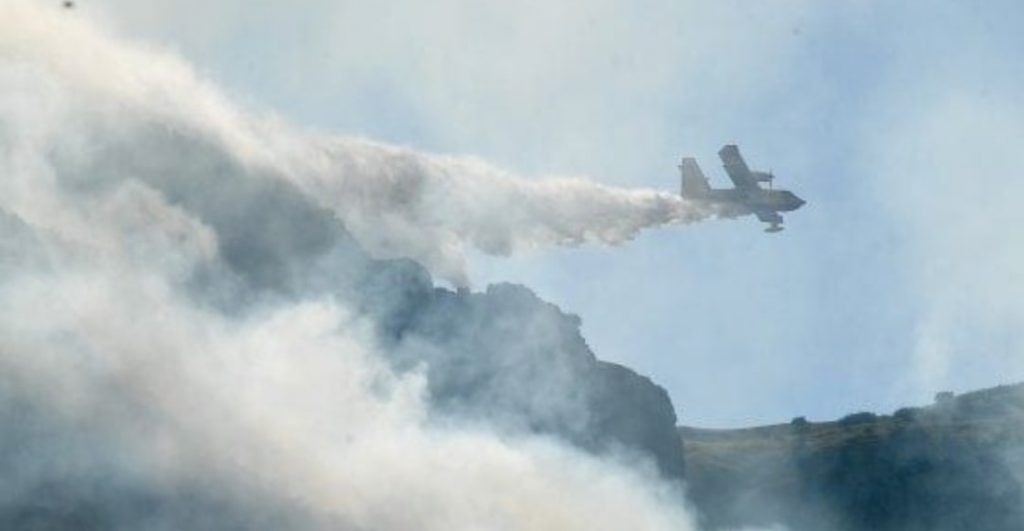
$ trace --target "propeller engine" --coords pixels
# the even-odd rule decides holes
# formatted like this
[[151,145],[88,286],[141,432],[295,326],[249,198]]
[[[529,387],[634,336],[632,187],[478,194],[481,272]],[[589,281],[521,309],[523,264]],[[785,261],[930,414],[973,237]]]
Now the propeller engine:
[[772,171],[766,172],[757,171],[755,172],[751,172],[753,179],[758,182],[767,182],[770,188],[774,179],[774,175]]

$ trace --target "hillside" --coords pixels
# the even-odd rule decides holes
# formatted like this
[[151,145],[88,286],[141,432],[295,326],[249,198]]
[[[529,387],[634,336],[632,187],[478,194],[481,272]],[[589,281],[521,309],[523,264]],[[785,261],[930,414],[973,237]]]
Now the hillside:
[[709,528],[783,524],[794,531],[927,530],[980,529],[996,531],[1024,529],[1024,383],[974,392],[957,397],[941,393],[933,406],[901,409],[890,415],[857,413],[832,422],[807,422],[800,417],[789,424],[732,430],[713,430],[679,427],[687,467],[690,495]]

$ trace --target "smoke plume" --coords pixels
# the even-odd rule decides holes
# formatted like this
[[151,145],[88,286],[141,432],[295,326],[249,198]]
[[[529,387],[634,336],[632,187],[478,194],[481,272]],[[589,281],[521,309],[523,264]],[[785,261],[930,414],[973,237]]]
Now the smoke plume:
[[[514,433],[433,416],[427,398],[432,372],[414,363],[396,371],[396,354],[429,347],[407,339],[397,345],[381,338],[382,315],[354,302],[353,290],[373,290],[375,304],[404,309],[405,287],[423,285],[396,277],[366,287],[378,263],[360,253],[364,247],[376,258],[411,257],[456,283],[464,283],[463,249],[468,245],[496,255],[545,246],[623,242],[644,227],[699,219],[711,214],[659,191],[619,190],[576,179],[524,180],[474,159],[433,156],[362,140],[297,131],[272,117],[242,113],[176,57],[108,37],[72,14],[9,0],[0,5],[0,266],[0,470],[1,527],[140,529],[319,528],[341,529],[692,529],[677,489],[624,452],[595,455],[527,430]],[[391,272],[416,271],[391,264]]]
[[463,250],[469,246],[486,253],[501,255],[542,247],[590,244],[616,245],[632,238],[642,229],[665,224],[697,221],[716,214],[710,206],[685,201],[673,193],[641,189],[618,189],[577,178],[557,177],[529,180],[470,157],[432,155],[355,137],[340,137],[298,130],[269,115],[243,112],[201,78],[186,63],[169,54],[117,42],[74,20],[61,20],[53,13],[29,15],[16,3],[5,7],[4,31],[0,41],[9,70],[47,86],[48,94],[10,95],[22,101],[6,103],[20,107],[43,104],[51,122],[62,121],[90,137],[77,155],[89,157],[88,148],[129,133],[127,129],[153,124],[206,142],[252,172],[263,172],[295,185],[307,196],[335,214],[367,250],[379,258],[405,257],[417,260],[434,273],[457,284],[466,284]]

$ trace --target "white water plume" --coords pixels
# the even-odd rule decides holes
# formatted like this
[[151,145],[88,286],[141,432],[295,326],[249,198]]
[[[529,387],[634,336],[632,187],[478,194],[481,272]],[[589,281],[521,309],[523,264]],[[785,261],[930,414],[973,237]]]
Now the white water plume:
[[246,112],[231,104],[217,89],[197,76],[190,66],[173,55],[119,42],[76,20],[72,14],[37,10],[30,16],[20,2],[4,5],[0,44],[5,72],[5,112],[35,123],[41,116],[26,114],[26,107],[46,113],[44,124],[26,124],[46,142],[73,132],[81,137],[76,155],[87,158],[104,144],[122,140],[130,150],[157,149],[161,146],[132,145],[130,129],[147,125],[161,127],[205,143],[223,157],[295,185],[325,208],[332,210],[367,250],[379,257],[409,257],[427,266],[432,272],[460,285],[466,282],[463,250],[468,246],[496,255],[546,247],[588,244],[614,245],[627,241],[642,229],[666,224],[698,221],[716,213],[709,206],[688,202],[674,193],[642,189],[620,189],[577,178],[560,177],[527,179],[471,157],[433,155],[353,137],[341,137],[299,130],[272,116]]

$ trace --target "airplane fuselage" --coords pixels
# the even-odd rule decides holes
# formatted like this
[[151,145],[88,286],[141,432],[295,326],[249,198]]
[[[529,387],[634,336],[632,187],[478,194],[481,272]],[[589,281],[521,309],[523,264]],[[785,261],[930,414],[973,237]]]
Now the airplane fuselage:
[[785,212],[796,210],[805,203],[804,201],[788,190],[762,190],[712,189],[698,195],[691,195],[690,198],[719,204],[731,211],[737,211],[737,215],[750,214],[760,211]]

